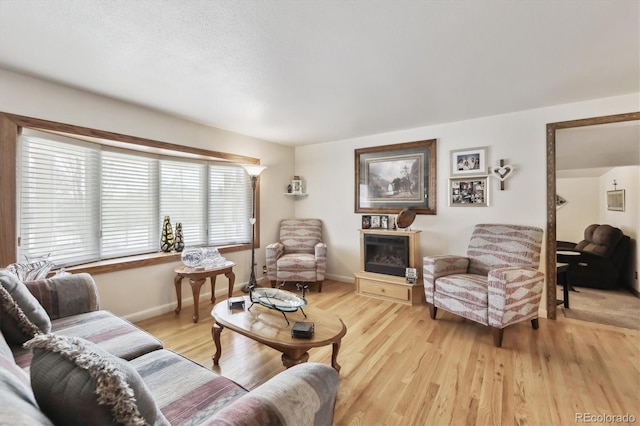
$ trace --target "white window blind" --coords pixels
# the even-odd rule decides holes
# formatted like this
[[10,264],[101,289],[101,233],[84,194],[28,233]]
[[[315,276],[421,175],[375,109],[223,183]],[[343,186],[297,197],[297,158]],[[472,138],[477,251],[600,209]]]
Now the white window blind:
[[169,215],[174,226],[176,222],[182,222],[185,244],[217,246],[250,243],[252,227],[250,223],[252,195],[250,180],[241,166],[227,163],[208,163],[196,160],[159,156],[87,142],[44,132],[27,130],[19,137],[18,182],[18,208],[19,261],[47,256],[59,267],[79,264],[106,259],[159,251],[162,221],[165,215]]
[[88,262],[98,259],[99,255],[99,147],[93,144],[81,142],[55,135],[32,131],[25,131],[19,139],[18,188],[18,232],[19,238],[18,257],[20,261],[51,255],[49,259],[57,265]]
[[137,153],[132,154],[116,151],[102,151],[101,190],[102,211],[101,230],[101,258],[110,258],[143,253],[158,252],[160,243],[160,224],[158,220],[158,158],[150,157]]
[[251,213],[252,191],[249,177],[242,167],[237,165],[217,164],[210,163],[209,169],[209,245],[213,246],[229,244],[247,243],[251,242],[251,234],[252,228],[250,223]]
[[185,245],[206,245],[207,241],[206,232],[207,178],[207,164],[202,162],[192,162],[184,160],[171,160],[162,158],[160,162],[160,224],[165,216],[170,216],[175,236],[175,224],[181,221]]

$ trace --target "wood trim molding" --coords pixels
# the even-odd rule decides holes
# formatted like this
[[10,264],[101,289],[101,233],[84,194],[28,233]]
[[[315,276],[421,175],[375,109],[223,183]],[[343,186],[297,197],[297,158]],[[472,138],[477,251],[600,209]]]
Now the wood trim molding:
[[[0,268],[17,261],[17,217],[16,206],[17,140],[22,128],[28,128],[62,133],[124,143],[141,147],[159,149],[191,154],[239,163],[259,164],[261,160],[257,158],[185,146],[111,132],[7,113],[0,110]],[[68,271],[98,273],[110,272],[176,261],[180,260],[180,253],[159,253],[146,255],[127,257],[67,268]],[[255,246],[260,247],[260,193],[259,188],[260,178],[256,191],[256,227]],[[250,243],[219,248],[221,253],[251,249]]]
[[557,248],[556,207],[556,130],[572,128],[637,120],[640,120],[640,112],[632,112],[628,113],[595,117],[547,124],[547,141],[546,145],[547,157],[547,219],[546,242],[546,310],[548,319],[556,319],[556,252]]

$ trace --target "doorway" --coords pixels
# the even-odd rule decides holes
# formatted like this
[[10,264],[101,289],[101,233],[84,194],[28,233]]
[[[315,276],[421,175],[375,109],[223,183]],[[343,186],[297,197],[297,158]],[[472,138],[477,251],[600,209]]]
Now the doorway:
[[546,256],[546,281],[547,285],[546,294],[546,307],[548,319],[556,319],[557,315],[556,302],[556,261],[557,239],[556,181],[557,177],[557,149],[556,145],[559,131],[563,129],[569,129],[630,121],[640,121],[640,112],[629,113],[553,123],[547,124],[547,209]]

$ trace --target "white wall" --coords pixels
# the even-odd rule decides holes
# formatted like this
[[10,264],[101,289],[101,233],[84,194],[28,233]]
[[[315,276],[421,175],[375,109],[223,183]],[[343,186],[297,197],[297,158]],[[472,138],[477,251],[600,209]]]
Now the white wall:
[[567,241],[576,243],[584,239],[584,229],[591,224],[600,223],[600,207],[601,197],[598,196],[600,189],[600,182],[599,177],[586,177],[582,178],[557,178],[556,183],[556,192],[568,202],[557,211],[557,240],[563,241]]
[[[162,113],[54,84],[0,69],[0,111],[24,115],[196,147],[258,157],[268,168],[261,177],[261,248],[256,251],[259,277],[264,263],[264,245],[276,239],[279,219],[286,217],[318,217],[325,222],[325,238],[329,244],[328,277],[352,282],[359,263],[358,231],[362,215],[354,213],[354,149],[358,148],[436,138],[438,142],[437,187],[437,216],[418,216],[412,228],[421,230],[421,254],[464,253],[473,225],[482,222],[520,223],[546,227],[546,123],[640,110],[638,94],[615,97],[402,131],[322,144],[291,148],[172,117]],[[133,320],[175,309],[172,264],[113,273],[102,274],[95,276],[101,295],[102,307]],[[498,181],[491,181],[490,207],[482,208],[447,207],[447,179],[449,175],[449,150],[488,145],[488,162],[493,166],[501,159],[517,168],[501,192]],[[282,195],[294,174],[302,176],[310,196],[297,200]],[[250,250],[229,255],[238,265],[235,269],[239,286],[249,277]],[[189,285],[183,285],[183,304],[189,304]],[[207,300],[203,290],[202,300]]]
[[[276,238],[279,219],[294,215],[294,205],[292,200],[282,196],[286,183],[294,173],[294,150],[289,147],[198,124],[164,114],[160,112],[129,104],[0,69],[0,111],[141,137],[160,141],[260,158],[262,163],[268,167],[261,176],[261,237],[262,247],[256,250],[258,279],[262,274],[261,266],[264,262],[264,246]],[[177,263],[147,267],[119,272],[94,275],[100,294],[102,308],[135,321],[139,319],[175,309],[176,297],[173,285],[173,269]],[[240,287],[249,280],[251,251],[230,253],[226,257],[235,262],[236,287]],[[183,306],[192,303],[191,289],[186,279],[183,285]],[[218,277],[218,294],[225,294],[226,278]],[[206,300],[210,292],[208,285],[202,288],[201,300]],[[183,310],[183,314],[191,315],[190,309]]]
[[[546,123],[636,111],[640,109],[638,94],[634,94],[464,121],[295,148],[296,173],[305,179],[310,195],[295,204],[296,217],[319,217],[325,223],[325,238],[329,244],[328,259],[328,276],[352,282],[359,263],[358,230],[361,225],[361,214],[354,213],[354,149],[436,138],[438,142],[437,183],[437,216],[419,215],[412,227],[422,230],[420,243],[423,255],[446,254],[464,254],[474,224],[484,222],[528,224],[546,228]],[[451,150],[487,145],[489,165],[496,165],[501,158],[515,167],[515,171],[505,184],[506,189],[500,192],[498,180],[491,181],[490,207],[483,208],[461,207],[447,207],[447,187],[450,174],[449,158]]]

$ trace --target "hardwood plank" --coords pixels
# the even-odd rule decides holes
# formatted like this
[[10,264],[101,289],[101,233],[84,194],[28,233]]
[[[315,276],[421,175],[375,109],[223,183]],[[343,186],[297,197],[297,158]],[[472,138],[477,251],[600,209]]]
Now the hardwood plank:
[[[354,285],[325,279],[322,293],[306,293],[309,304],[332,312],[342,318],[347,327],[338,358],[341,382],[335,409],[334,425],[514,424],[521,425],[552,425],[575,424],[577,413],[607,414],[612,415],[629,413],[640,419],[640,331],[584,322],[560,317],[556,321],[540,319],[540,329],[533,330],[528,321],[506,328],[502,348],[496,348],[488,328],[440,310],[436,320],[431,319],[426,305],[410,306],[355,295]],[[136,323],[162,340],[167,348],[174,350],[210,368],[215,350],[211,336],[211,304],[202,302],[199,323],[191,323],[191,307],[184,307],[179,316],[172,312]],[[260,385],[284,369],[279,352],[225,329],[221,336],[223,350],[219,368],[214,370],[250,389]],[[310,350],[310,361],[331,364],[330,346]]]

